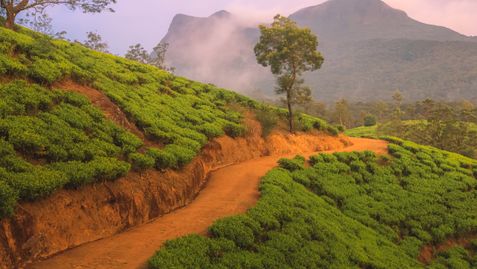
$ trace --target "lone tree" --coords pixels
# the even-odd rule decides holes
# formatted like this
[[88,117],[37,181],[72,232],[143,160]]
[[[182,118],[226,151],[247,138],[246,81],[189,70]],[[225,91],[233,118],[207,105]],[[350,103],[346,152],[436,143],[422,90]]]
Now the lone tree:
[[21,13],[26,11],[30,11],[30,14],[42,14],[47,7],[58,5],[63,5],[72,10],[80,9],[85,13],[99,13],[105,10],[110,10],[108,11],[114,12],[114,10],[109,7],[112,4],[116,3],[116,0],[0,0],[0,9],[2,10],[6,17],[5,27],[12,29],[14,28],[17,15]]
[[257,58],[258,63],[266,67],[271,66],[271,71],[277,78],[276,94],[286,94],[286,103],[288,108],[289,126],[290,133],[294,131],[294,125],[293,104],[297,104],[310,99],[311,92],[309,88],[303,85],[304,81],[301,77],[304,72],[309,71],[314,71],[320,68],[324,60],[320,52],[317,51],[318,41],[317,37],[307,28],[301,28],[293,21],[280,15],[274,16],[274,21],[271,26],[261,25],[259,26],[261,34],[260,39],[254,50]]

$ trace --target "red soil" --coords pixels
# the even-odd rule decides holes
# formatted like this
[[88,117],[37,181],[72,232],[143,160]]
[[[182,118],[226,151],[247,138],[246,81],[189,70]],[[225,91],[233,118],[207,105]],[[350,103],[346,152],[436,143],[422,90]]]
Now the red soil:
[[[163,216],[149,223],[111,237],[83,245],[60,254],[43,262],[32,265],[31,268],[47,269],[64,268],[142,268],[146,267],[146,262],[165,241],[193,233],[205,234],[209,226],[217,219],[246,212],[246,210],[254,206],[259,198],[258,186],[261,178],[271,169],[276,166],[277,160],[282,157],[294,157],[289,155],[263,157],[224,167],[211,173],[207,184],[194,201],[185,207]],[[387,154],[387,143],[383,141],[357,138],[348,138],[348,145],[353,144],[345,148],[341,145],[334,149],[327,146],[328,152],[341,151],[345,152],[370,150],[380,154]],[[336,144],[336,138],[321,136],[322,143],[327,140],[332,144]],[[306,156],[311,155],[314,148],[308,148]],[[275,149],[284,148],[277,145]]]
[[470,246],[472,240],[477,239],[477,234],[470,234],[457,238],[453,238],[449,239],[444,242],[437,245],[433,245],[431,244],[424,246],[421,250],[419,257],[419,261],[425,264],[430,264],[437,254],[444,252],[452,248],[457,247],[462,247],[466,248]]
[[134,134],[138,137],[143,140],[145,146],[150,147],[155,147],[159,148],[163,146],[162,145],[154,141],[149,140],[144,134],[134,123],[130,121],[125,113],[102,92],[90,87],[78,84],[70,80],[65,80],[54,85],[54,88],[58,88],[58,89],[81,94],[87,97],[92,103],[96,107],[102,111],[105,117],[127,130]]

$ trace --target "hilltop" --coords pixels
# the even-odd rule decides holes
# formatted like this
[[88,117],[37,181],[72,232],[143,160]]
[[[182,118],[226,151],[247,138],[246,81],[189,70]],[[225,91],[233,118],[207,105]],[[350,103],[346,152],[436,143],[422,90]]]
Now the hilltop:
[[[400,89],[409,101],[427,98],[446,100],[477,99],[477,43],[475,38],[465,36],[445,27],[424,24],[409,17],[405,12],[393,8],[380,0],[332,0],[322,4],[302,9],[289,16],[300,25],[311,28],[318,36],[320,41],[319,50],[323,52],[325,63],[322,69],[306,76],[307,83],[312,86],[316,98],[327,101],[334,101],[339,98],[345,97],[355,101],[389,99],[395,89]],[[170,49],[166,57],[169,64],[176,67],[178,73],[219,85],[233,87],[249,95],[258,96],[273,96],[273,78],[266,69],[259,66],[256,62],[253,49],[259,35],[256,25],[244,23],[239,19],[247,14],[227,14],[227,16],[213,16],[201,18],[179,14],[172,22],[169,31],[162,41],[170,44]]]

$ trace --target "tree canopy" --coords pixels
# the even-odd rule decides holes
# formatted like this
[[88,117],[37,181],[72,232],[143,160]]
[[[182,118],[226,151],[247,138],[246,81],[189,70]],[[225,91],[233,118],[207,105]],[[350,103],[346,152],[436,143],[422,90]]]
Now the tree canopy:
[[291,133],[293,130],[293,114],[292,105],[305,102],[310,100],[311,90],[303,85],[304,81],[300,78],[305,71],[313,71],[320,68],[324,60],[321,54],[317,49],[318,43],[318,39],[309,28],[301,28],[292,20],[277,14],[271,26],[261,25],[259,26],[261,34],[260,39],[254,50],[258,63],[266,67],[270,66],[272,72],[277,78],[277,94],[286,94],[286,101],[289,113],[289,126]]
[[0,8],[5,15],[6,19],[5,26],[10,29],[14,28],[17,15],[23,12],[27,11],[31,11],[31,14],[42,14],[47,7],[58,5],[62,5],[72,10],[80,9],[85,13],[99,13],[105,10],[113,12],[115,11],[109,5],[116,3],[116,0],[0,0]]

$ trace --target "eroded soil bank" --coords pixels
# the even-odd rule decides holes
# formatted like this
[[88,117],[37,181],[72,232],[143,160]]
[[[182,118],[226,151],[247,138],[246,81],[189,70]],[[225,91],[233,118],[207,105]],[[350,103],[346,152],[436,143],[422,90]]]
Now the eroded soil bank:
[[[162,216],[147,224],[138,226],[125,232],[72,249],[41,262],[30,265],[28,269],[54,269],[77,268],[100,269],[147,269],[147,261],[162,245],[166,241],[182,236],[195,233],[206,235],[208,228],[217,220],[229,216],[241,214],[245,212],[256,204],[260,197],[259,186],[262,177],[269,171],[277,165],[277,161],[282,157],[291,158],[295,155],[279,155],[262,157],[221,168],[215,171],[211,172],[206,186],[190,204],[169,214]],[[359,151],[370,150],[380,154],[387,154],[387,145],[386,141],[352,138],[353,146],[326,151],[328,154],[337,151]],[[316,153],[302,154],[307,157]]]
[[419,257],[419,261],[427,265],[432,263],[432,262],[436,257],[439,253],[445,252],[455,247],[462,247],[467,248],[471,246],[473,240],[477,239],[477,233],[471,233],[456,237],[450,238],[443,242],[436,245],[432,244],[427,245],[421,248]]
[[277,132],[273,134],[265,141],[261,136],[260,123],[248,119],[249,134],[244,138],[233,139],[228,137],[216,138],[203,148],[202,153],[181,171],[149,171],[142,173],[131,173],[127,176],[116,181],[96,184],[76,190],[62,190],[47,199],[33,203],[21,203],[14,217],[0,222],[0,268],[21,268],[22,265],[46,258],[71,248],[120,233],[189,204],[197,195],[206,182],[209,172],[218,168],[273,154],[291,153],[295,154],[343,148],[350,143],[346,138],[312,134],[303,134],[289,135]]

